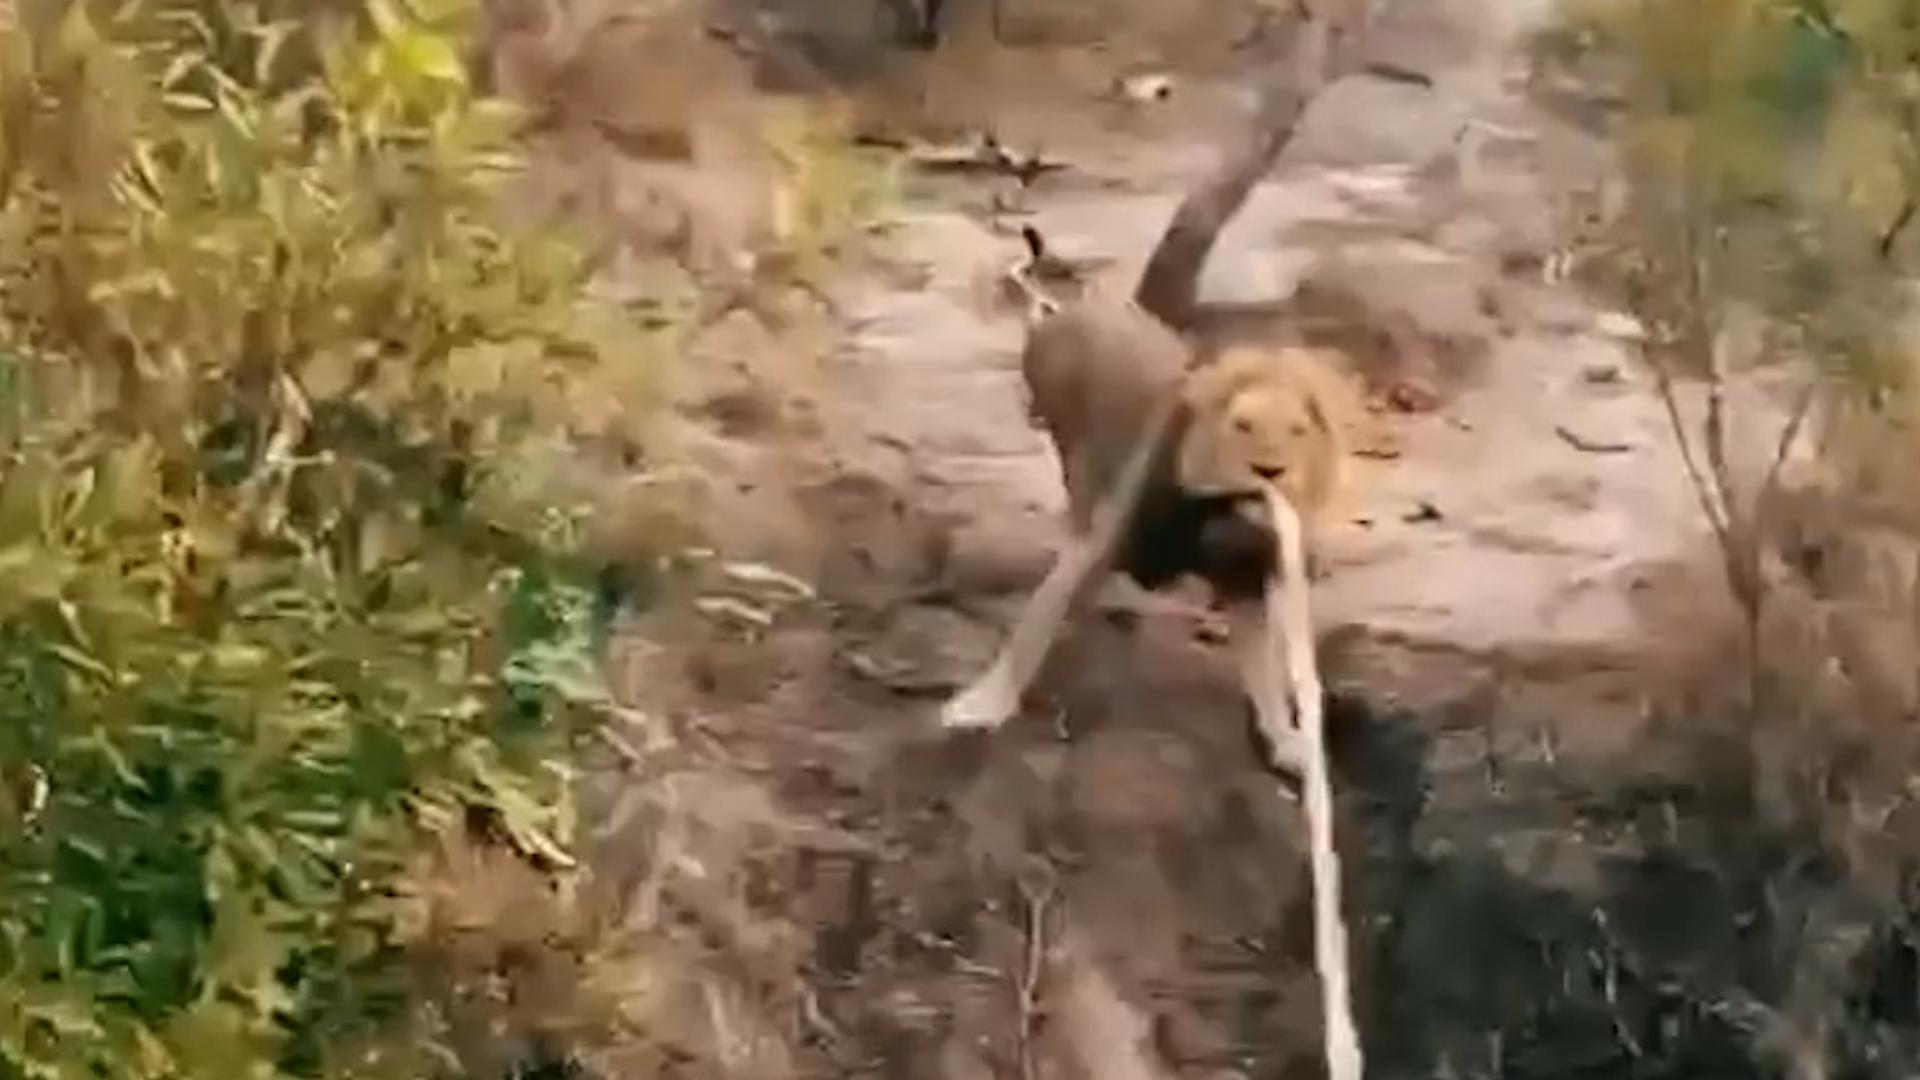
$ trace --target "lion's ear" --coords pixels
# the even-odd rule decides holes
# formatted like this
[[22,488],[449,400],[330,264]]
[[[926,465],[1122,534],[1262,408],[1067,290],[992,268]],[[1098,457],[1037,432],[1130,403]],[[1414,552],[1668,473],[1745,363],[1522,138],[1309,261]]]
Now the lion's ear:
[[1310,390],[1304,394],[1304,405],[1311,422],[1322,431],[1329,434],[1333,433],[1333,426],[1326,404],[1317,390]]
[[1190,371],[1183,382],[1182,396],[1187,408],[1197,417],[1207,417],[1223,408],[1227,397],[1234,388],[1236,381],[1236,373],[1216,361]]
[[1337,434],[1342,427],[1353,424],[1362,407],[1354,388],[1344,373],[1348,368],[1347,358],[1335,349],[1315,349],[1307,352],[1302,358],[1305,362],[1300,369],[1302,399],[1313,423],[1325,432]]

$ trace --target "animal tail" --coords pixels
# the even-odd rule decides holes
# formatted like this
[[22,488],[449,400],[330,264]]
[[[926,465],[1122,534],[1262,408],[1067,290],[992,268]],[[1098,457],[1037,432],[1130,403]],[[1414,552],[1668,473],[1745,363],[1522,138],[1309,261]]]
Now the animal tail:
[[1356,49],[1342,47],[1364,35],[1375,0],[1345,0],[1353,21],[1338,28],[1327,18],[1302,11],[1293,35],[1293,55],[1264,90],[1249,129],[1222,157],[1217,167],[1185,196],[1149,258],[1134,294],[1135,303],[1175,330],[1190,330],[1196,313],[1199,276],[1223,228],[1239,210],[1293,136],[1308,105],[1322,87],[1357,64]]
[[1021,235],[1029,253],[1029,258],[1027,266],[1031,267],[1039,264],[1046,255],[1044,237],[1031,223],[1021,225]]
[[1022,227],[1022,236],[1028,249],[1028,257],[1015,262],[1002,272],[1002,279],[1017,290],[1025,304],[1024,313],[1025,322],[1030,327],[1060,310],[1063,304],[1048,292],[1034,279],[1034,271],[1046,252],[1044,241],[1039,231],[1029,224]]

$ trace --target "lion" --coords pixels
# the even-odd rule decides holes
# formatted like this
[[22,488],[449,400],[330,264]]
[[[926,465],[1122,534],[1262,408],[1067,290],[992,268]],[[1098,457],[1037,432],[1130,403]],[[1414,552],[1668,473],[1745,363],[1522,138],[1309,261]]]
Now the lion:
[[[1206,581],[1227,612],[1242,678],[1248,689],[1269,685],[1260,601],[1275,564],[1275,541],[1261,501],[1264,485],[1274,484],[1300,512],[1309,532],[1341,493],[1358,399],[1332,354],[1300,348],[1233,347],[1191,372],[1186,344],[1160,321],[1133,304],[1093,300],[1045,314],[1033,327],[1022,355],[1030,409],[1056,446],[1068,499],[1072,543],[1036,591],[1001,652],[981,677],[946,704],[941,719],[950,727],[996,726],[1016,713],[1058,626],[1109,566],[1151,593],[1189,574]],[[1297,747],[1269,747],[1278,765],[1297,769]],[[1261,715],[1263,731],[1289,730],[1278,718]]]
[[1364,37],[1366,4],[1350,36],[1317,17],[1307,17],[1285,76],[1266,87],[1253,124],[1181,201],[1127,299],[1094,293],[1062,301],[1036,284],[1043,244],[1030,232],[1028,264],[1005,275],[1028,297],[1022,366],[1032,413],[1049,433],[1059,455],[1071,518],[1070,536],[986,671],[943,704],[940,719],[948,728],[995,727],[1016,714],[1058,627],[1111,567],[1151,592],[1189,575],[1204,579],[1227,610],[1244,686],[1254,701],[1274,767],[1300,776],[1303,752],[1289,717],[1271,716],[1270,639],[1263,602],[1276,565],[1276,535],[1265,517],[1268,494],[1276,488],[1296,509],[1308,536],[1344,482],[1348,440],[1345,423],[1358,408],[1327,353],[1230,348],[1200,366],[1184,337],[1198,316],[1198,277],[1220,233],[1274,163],[1318,88],[1360,55],[1344,37]]

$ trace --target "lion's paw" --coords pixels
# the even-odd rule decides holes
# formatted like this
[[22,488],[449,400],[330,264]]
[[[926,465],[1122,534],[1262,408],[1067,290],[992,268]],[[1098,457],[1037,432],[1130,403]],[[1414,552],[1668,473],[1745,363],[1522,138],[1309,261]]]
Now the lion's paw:
[[1279,722],[1263,716],[1257,702],[1249,697],[1242,699],[1245,712],[1245,721],[1257,755],[1265,759],[1267,769],[1283,777],[1298,783],[1305,776],[1307,755],[1304,735],[1292,726],[1290,718]]
[[1020,706],[1020,695],[1007,679],[998,672],[990,673],[946,702],[939,713],[942,726],[951,729],[991,729],[1001,725],[1018,713]]

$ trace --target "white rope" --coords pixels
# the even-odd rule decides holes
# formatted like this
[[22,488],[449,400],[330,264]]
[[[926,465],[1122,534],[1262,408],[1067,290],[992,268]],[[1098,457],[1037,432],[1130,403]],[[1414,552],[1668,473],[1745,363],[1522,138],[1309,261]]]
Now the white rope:
[[1279,655],[1284,650],[1285,669],[1292,690],[1304,761],[1304,781],[1310,841],[1310,861],[1314,898],[1315,958],[1322,989],[1325,1055],[1329,1080],[1362,1080],[1362,1054],[1351,1010],[1348,938],[1341,907],[1339,859],[1333,836],[1332,793],[1324,741],[1323,693],[1314,652],[1301,521],[1293,508],[1276,487],[1266,484],[1264,492],[1279,544],[1276,583],[1264,592],[1270,654],[1267,715],[1282,716],[1283,689],[1278,685]]

